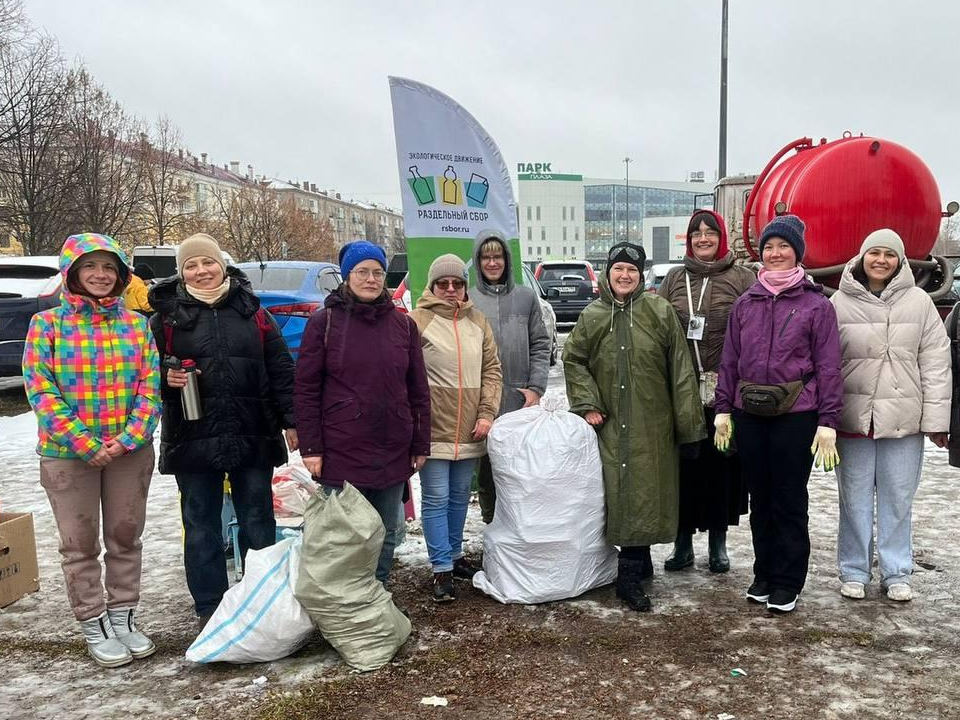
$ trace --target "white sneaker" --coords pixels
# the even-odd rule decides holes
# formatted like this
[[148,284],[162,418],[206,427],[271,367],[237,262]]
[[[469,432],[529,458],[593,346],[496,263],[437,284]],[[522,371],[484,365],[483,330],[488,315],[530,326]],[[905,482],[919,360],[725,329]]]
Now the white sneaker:
[[851,581],[847,582],[843,582],[840,589],[840,592],[843,597],[854,599],[863,599],[865,596],[865,588],[864,583]]
[[909,584],[903,583],[893,583],[887,589],[887,597],[892,600],[899,602],[906,602],[912,600],[913,596],[912,590]]

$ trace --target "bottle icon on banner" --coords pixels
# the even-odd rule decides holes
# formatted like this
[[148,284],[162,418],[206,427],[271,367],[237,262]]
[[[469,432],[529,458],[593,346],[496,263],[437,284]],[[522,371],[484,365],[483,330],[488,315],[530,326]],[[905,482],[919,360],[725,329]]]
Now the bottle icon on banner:
[[489,189],[489,183],[486,177],[471,172],[471,176],[466,187],[466,194],[468,201],[468,205],[472,207],[485,207],[485,205]]
[[412,178],[407,178],[415,197],[419,205],[426,205],[436,202],[433,183],[432,179],[427,179],[421,176],[417,165],[408,167]]
[[458,204],[457,174],[452,165],[448,165],[443,174],[442,189],[442,203],[455,205]]

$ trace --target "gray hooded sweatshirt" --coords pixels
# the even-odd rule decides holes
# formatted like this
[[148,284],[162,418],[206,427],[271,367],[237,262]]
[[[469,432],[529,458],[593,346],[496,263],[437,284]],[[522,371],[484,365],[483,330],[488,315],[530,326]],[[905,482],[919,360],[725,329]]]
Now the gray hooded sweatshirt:
[[[508,247],[492,230],[479,233],[474,250],[474,264],[478,286],[469,288],[469,296],[475,307],[483,313],[492,327],[499,350],[503,379],[503,388],[499,415],[522,408],[525,399],[518,389],[528,388],[543,396],[547,385],[551,345],[542,316],[539,300],[532,289],[516,285],[513,278],[512,256]],[[494,285],[486,281],[480,268],[480,247],[490,239],[497,239],[503,247],[505,266],[502,284]]]

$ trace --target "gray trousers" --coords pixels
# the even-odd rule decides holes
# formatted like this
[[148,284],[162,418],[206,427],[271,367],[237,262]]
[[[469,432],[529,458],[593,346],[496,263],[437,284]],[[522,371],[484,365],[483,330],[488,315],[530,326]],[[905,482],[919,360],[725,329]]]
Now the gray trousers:
[[838,564],[841,581],[870,583],[873,558],[873,528],[876,517],[876,545],[879,562],[881,585],[885,587],[895,583],[909,583],[913,565],[912,552],[912,505],[919,484],[923,455],[924,435],[917,434],[895,439],[839,438],[837,442],[842,464],[838,465],[839,504]]

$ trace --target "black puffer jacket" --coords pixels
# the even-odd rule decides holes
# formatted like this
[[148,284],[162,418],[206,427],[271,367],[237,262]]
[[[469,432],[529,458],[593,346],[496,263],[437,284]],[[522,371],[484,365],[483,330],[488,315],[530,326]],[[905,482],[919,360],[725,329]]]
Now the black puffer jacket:
[[[202,418],[193,422],[184,420],[179,390],[168,386],[164,371],[161,392],[163,404],[159,470],[166,474],[229,470],[241,467],[282,465],[288,459],[281,431],[295,426],[293,408],[294,363],[278,327],[268,312],[269,326],[262,335],[255,315],[260,304],[245,275],[231,266],[227,271],[231,282],[229,293],[212,308],[187,294],[179,276],[162,281],[149,290],[150,303],[156,311],[150,322],[161,358],[171,355],[181,359],[193,359],[201,373],[198,378],[203,412]],[[167,336],[172,337],[172,348],[167,347]]]

